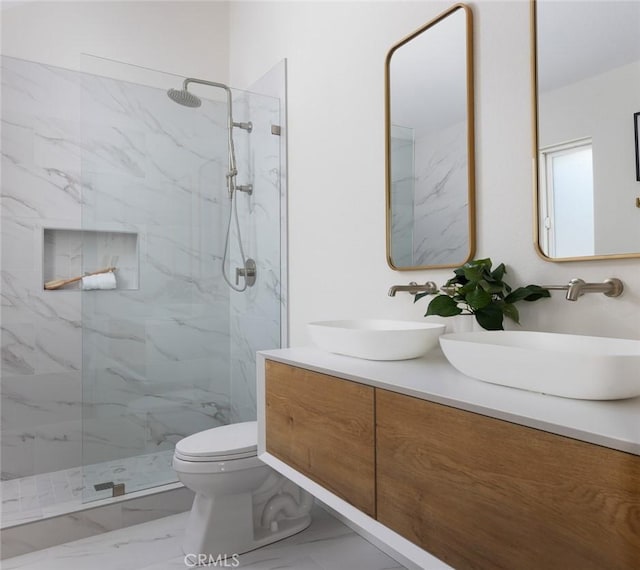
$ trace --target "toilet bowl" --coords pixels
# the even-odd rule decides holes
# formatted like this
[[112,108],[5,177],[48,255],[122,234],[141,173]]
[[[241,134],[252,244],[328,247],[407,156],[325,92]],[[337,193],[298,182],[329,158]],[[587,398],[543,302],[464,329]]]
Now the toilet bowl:
[[197,433],[181,440],[176,445],[173,460],[173,467],[182,483],[196,493],[182,545],[185,554],[210,557],[238,555],[282,539],[306,528],[311,522],[309,512],[314,501],[312,496],[257,458],[257,421],[221,426]]

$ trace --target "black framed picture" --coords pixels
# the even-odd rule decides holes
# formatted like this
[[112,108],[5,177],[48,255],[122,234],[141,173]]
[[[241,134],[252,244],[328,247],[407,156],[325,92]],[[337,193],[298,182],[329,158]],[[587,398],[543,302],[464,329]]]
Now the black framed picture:
[[636,112],[634,115],[634,122],[635,144],[635,156],[636,176],[636,180],[640,182],[640,144],[639,140],[640,134],[639,135],[640,127],[640,112]]

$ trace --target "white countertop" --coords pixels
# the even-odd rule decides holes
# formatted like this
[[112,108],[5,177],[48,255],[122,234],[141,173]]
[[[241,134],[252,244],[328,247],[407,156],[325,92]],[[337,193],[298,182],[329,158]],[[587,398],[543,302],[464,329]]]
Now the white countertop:
[[640,397],[625,400],[605,401],[574,400],[490,384],[470,378],[460,373],[449,364],[439,348],[433,350],[422,358],[402,361],[370,361],[333,354],[309,347],[268,350],[260,353],[265,358],[431,401],[618,450],[640,455]]

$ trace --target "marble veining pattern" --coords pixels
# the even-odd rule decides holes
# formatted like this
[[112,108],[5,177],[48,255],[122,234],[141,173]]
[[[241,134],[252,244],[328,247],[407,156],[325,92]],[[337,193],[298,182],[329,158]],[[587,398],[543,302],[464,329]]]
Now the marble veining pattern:
[[396,267],[461,264],[467,257],[469,250],[468,219],[468,168],[465,123],[459,123],[436,133],[431,133],[414,139],[412,129],[394,126],[391,150],[393,168],[391,186],[391,259]]
[[[4,560],[3,570],[85,570],[90,567],[112,570],[184,570],[187,566],[180,545],[182,534],[186,524],[187,512],[134,526]],[[291,569],[300,570],[401,570],[403,566],[373,546],[357,534],[320,508],[316,506],[312,511],[313,520],[310,527],[298,534],[255,551],[240,555],[238,568],[261,570]]]
[[414,264],[420,266],[426,265],[461,264],[467,257],[469,250],[468,219],[468,176],[466,130],[466,123],[459,123],[432,135],[416,139],[416,156],[421,158],[416,164],[413,249]]
[[[246,254],[258,262],[258,284],[246,294],[231,293],[221,278],[220,266],[229,205],[224,180],[226,169],[226,113],[223,105],[205,99],[201,109],[186,109],[170,101],[163,90],[2,56],[2,331],[2,450],[4,479],[29,477],[74,467],[169,451],[181,437],[206,428],[255,417],[255,350],[280,346],[280,322],[283,300],[280,278],[280,138],[271,135],[270,124],[280,124],[278,101],[252,93],[237,93],[236,120],[254,122],[252,135],[236,128],[239,184],[254,184],[254,196],[237,196]],[[117,290],[104,292],[43,291],[43,280],[95,269],[94,265],[126,262],[122,253],[108,250],[119,231],[127,234],[127,269]],[[53,234],[50,229],[73,230],[92,229],[107,237],[93,247],[65,241],[65,233]],[[239,264],[236,251],[231,258],[231,274]]]
[[391,177],[390,200],[391,204],[390,241],[390,254],[392,263],[397,267],[410,267],[415,265],[413,257],[414,210],[415,188],[414,156],[415,152],[414,131],[410,128],[393,125],[391,133]]

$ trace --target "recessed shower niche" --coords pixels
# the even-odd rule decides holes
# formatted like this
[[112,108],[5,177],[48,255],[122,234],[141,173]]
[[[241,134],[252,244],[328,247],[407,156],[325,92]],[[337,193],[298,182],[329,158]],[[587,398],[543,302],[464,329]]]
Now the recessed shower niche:
[[[45,228],[43,234],[43,283],[59,279],[69,279],[111,267],[116,267],[117,290],[137,290],[139,286],[138,234],[128,232],[63,229]],[[80,280],[55,290],[80,290]]]

